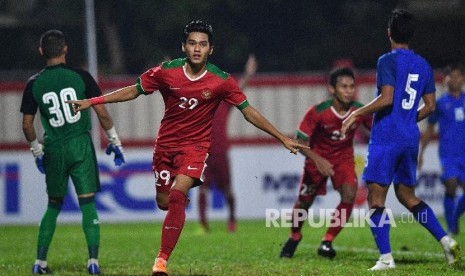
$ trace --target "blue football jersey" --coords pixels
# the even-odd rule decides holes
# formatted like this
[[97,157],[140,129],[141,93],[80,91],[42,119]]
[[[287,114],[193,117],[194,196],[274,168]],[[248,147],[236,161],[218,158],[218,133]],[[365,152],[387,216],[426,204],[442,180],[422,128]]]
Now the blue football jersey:
[[380,94],[382,86],[387,85],[394,87],[393,104],[388,108],[379,111],[374,114],[373,126],[371,134],[370,143],[377,144],[393,144],[407,146],[418,146],[420,136],[420,132],[417,123],[417,112],[421,98],[426,93],[435,93],[434,73],[426,60],[411,50],[403,49],[396,49],[382,56],[378,59],[376,81],[377,79],[377,95]]
[[432,124],[439,123],[439,153],[442,158],[461,157],[465,157],[465,93],[462,93],[458,99],[448,93],[446,93],[437,100],[436,110],[428,119],[428,123]]

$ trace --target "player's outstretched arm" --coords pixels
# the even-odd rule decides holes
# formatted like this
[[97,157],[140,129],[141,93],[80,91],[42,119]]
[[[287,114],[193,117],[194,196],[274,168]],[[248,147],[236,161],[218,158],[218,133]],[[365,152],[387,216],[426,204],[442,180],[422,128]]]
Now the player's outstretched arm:
[[343,121],[341,129],[341,134],[344,135],[349,128],[356,120],[359,116],[363,116],[368,115],[392,105],[394,91],[394,87],[387,85],[381,87],[381,92],[379,96],[374,99],[366,105],[354,111]]
[[292,153],[296,154],[300,149],[310,148],[309,147],[298,143],[298,142],[285,136],[280,132],[260,113],[256,109],[249,105],[243,109],[241,111],[245,119],[256,127],[266,132],[274,137],[280,141],[286,149],[287,148]]
[[93,105],[103,104],[108,103],[113,103],[127,101],[137,98],[141,94],[137,91],[136,84],[131,86],[125,87],[107,94],[89,99],[80,100],[76,100],[66,101],[66,103],[72,104],[74,113],[79,111],[84,110],[88,108]]

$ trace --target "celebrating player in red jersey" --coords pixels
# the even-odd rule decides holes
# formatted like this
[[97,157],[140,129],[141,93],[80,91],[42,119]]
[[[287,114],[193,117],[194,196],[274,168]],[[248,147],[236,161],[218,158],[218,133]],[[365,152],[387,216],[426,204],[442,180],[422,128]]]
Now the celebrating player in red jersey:
[[326,194],[326,182],[330,177],[334,187],[341,195],[341,200],[334,213],[331,221],[340,221],[338,225],[330,225],[318,250],[319,255],[330,258],[335,257],[336,253],[332,247],[332,241],[342,229],[343,225],[350,217],[353,207],[358,185],[355,171],[353,141],[355,131],[360,124],[371,130],[372,116],[360,117],[350,130],[343,136],[340,131],[343,120],[354,110],[362,106],[360,103],[353,101],[355,92],[354,77],[353,71],[348,68],[338,68],[330,73],[329,90],[334,98],[321,103],[309,109],[300,124],[296,136],[299,142],[310,145],[311,149],[306,149],[301,151],[306,157],[304,170],[301,180],[298,197],[293,209],[291,235],[282,249],[280,257],[288,258],[292,257],[302,237],[301,231],[305,218],[297,217],[297,214],[306,213],[312,204],[316,196]]
[[126,87],[105,95],[88,100],[67,102],[73,104],[73,110],[77,112],[96,104],[112,103],[133,100],[142,94],[146,95],[158,90],[162,94],[165,105],[165,112],[159,131],[155,146],[153,161],[153,168],[156,180],[156,200],[159,207],[168,211],[163,224],[160,250],[152,269],[152,275],[167,275],[166,268],[167,261],[179,238],[185,221],[185,208],[188,201],[186,195],[190,188],[202,184],[206,160],[208,156],[213,117],[216,109],[222,101],[235,106],[241,111],[245,119],[258,128],[268,133],[280,141],[283,146],[295,154],[300,149],[309,148],[285,136],[276,129],[271,123],[249,104],[246,97],[232,77],[206,61],[213,51],[213,31],[211,25],[198,20],[189,23],[184,29],[184,40],[182,44],[182,50],[187,57],[165,62],[161,65],[151,69],[142,74],[135,85]]

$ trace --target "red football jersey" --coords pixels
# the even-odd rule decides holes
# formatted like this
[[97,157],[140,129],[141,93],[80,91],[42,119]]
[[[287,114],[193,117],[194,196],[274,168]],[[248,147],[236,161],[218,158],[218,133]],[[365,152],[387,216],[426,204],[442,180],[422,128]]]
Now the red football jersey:
[[220,102],[224,101],[241,109],[248,105],[246,97],[230,74],[224,72],[208,62],[205,73],[196,79],[189,78],[185,71],[185,58],[164,62],[160,66],[150,69],[142,74],[137,81],[137,88],[140,94],[150,94],[159,90],[164,100],[165,110],[156,142],[156,150],[176,150],[197,146],[209,148],[211,141],[211,133],[213,116]]
[[[213,154],[223,154],[227,152],[230,145],[228,133],[228,125],[229,113],[231,110],[231,106],[225,103],[221,103],[218,108],[216,112],[214,117],[212,126],[211,141],[212,142],[210,152]],[[213,155],[208,158],[214,158]]]
[[[330,161],[344,159],[353,159],[353,140],[355,132],[358,126],[362,124],[371,130],[372,116],[360,117],[350,128],[344,136],[341,135],[341,128],[343,120],[346,119],[351,112],[362,106],[361,103],[353,102],[348,112],[343,115],[338,114],[332,105],[332,100],[328,100],[312,107],[308,110],[300,124],[297,131],[297,137],[305,140],[309,140],[309,145],[313,151]],[[313,163],[308,157],[306,163]]]

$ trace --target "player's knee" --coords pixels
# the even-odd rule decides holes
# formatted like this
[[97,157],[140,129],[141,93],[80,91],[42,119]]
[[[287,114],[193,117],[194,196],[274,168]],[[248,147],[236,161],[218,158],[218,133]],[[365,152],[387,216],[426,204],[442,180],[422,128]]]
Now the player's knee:
[[351,204],[353,204],[355,201],[357,190],[357,186],[356,186],[349,184],[343,184],[338,190],[341,196],[341,202]]
[[168,210],[168,206],[160,205],[162,204],[157,203],[158,208],[163,211],[167,211]]
[[354,193],[346,193],[341,195],[341,202],[349,204],[354,204],[356,196],[356,194]]
[[62,204],[63,206],[64,198],[60,197],[49,197],[48,200],[48,206],[58,210],[61,210]]
[[157,193],[156,197],[156,201],[157,205],[160,210],[167,211],[168,209],[168,194],[166,193]]
[[409,195],[406,195],[399,193],[397,194],[396,195],[398,200],[402,205],[408,209],[411,209],[413,205],[414,207],[420,201],[417,197]]
[[90,194],[83,196],[79,196],[78,199],[79,206],[82,206],[90,203],[94,203],[95,201],[95,194]]
[[298,200],[296,204],[296,207],[303,209],[307,209],[310,208],[311,204],[312,204],[312,200],[310,199],[309,199],[302,198]]

